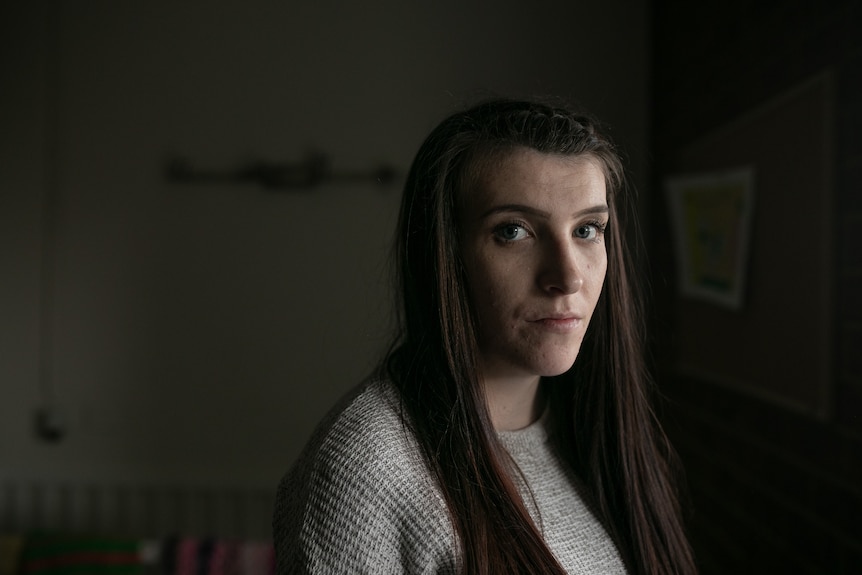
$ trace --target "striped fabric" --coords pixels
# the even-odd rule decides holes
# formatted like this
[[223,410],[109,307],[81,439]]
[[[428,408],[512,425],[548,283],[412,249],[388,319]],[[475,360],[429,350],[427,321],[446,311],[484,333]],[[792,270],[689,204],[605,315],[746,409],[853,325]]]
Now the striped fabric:
[[36,534],[28,537],[23,547],[20,568],[23,575],[135,575],[143,573],[138,551],[138,541],[130,539],[86,537],[74,537],[66,535]]
[[273,575],[275,571],[275,560],[273,547],[270,541],[248,541],[229,539],[184,537],[170,537],[158,540],[141,540],[129,538],[80,536],[54,533],[36,533],[25,536],[0,536],[0,575]]

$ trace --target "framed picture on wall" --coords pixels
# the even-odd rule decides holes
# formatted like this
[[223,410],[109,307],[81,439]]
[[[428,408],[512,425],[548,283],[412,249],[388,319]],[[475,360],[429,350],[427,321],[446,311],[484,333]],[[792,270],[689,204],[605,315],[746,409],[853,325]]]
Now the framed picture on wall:
[[674,233],[680,293],[685,297],[703,300],[733,309],[741,309],[744,299],[750,234],[754,197],[754,168],[746,167],[724,171],[674,176],[667,179],[664,187],[668,199]]
[[[683,291],[673,298],[675,368],[678,373],[731,388],[820,419],[828,418],[832,407],[834,340],[834,209],[834,104],[836,96],[834,73],[827,69],[718,127],[691,140],[672,153],[665,168],[662,188],[669,202],[669,222],[679,263],[673,267]],[[699,254],[692,246],[706,246],[716,253]]]

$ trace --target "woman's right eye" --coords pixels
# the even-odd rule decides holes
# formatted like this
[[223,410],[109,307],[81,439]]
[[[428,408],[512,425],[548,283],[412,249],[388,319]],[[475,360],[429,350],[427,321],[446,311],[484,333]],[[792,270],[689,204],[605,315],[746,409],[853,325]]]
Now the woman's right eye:
[[505,242],[511,242],[520,240],[527,237],[528,233],[524,227],[518,224],[513,223],[509,223],[497,227],[495,230],[495,235]]

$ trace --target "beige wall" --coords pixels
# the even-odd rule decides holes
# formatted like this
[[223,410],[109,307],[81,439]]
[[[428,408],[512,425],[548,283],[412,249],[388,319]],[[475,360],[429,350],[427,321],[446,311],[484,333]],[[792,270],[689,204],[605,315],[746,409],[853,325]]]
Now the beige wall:
[[[444,114],[475,95],[552,93],[574,98],[610,122],[632,158],[636,179],[643,180],[646,136],[646,22],[644,2],[592,0],[523,3],[413,2],[156,2],[89,2],[35,2],[3,7],[0,104],[0,474],[274,486],[330,403],[370,370],[385,345],[389,314],[386,263],[402,179],[386,190],[367,184],[321,187],[312,193],[272,194],[251,185],[178,186],[163,179],[164,161],[173,154],[184,155],[203,168],[228,169],[248,159],[295,160],[311,147],[327,152],[335,169],[365,169],[385,160],[404,173],[421,139]],[[42,443],[33,433],[32,412],[48,401],[64,417],[68,434],[57,444]]]

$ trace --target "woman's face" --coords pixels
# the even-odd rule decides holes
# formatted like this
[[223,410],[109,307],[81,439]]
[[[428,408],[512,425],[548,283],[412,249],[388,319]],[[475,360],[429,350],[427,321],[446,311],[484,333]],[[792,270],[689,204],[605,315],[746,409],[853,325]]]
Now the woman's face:
[[604,175],[599,161],[590,156],[557,156],[519,148],[487,167],[474,189],[468,190],[461,200],[460,220],[469,295],[477,313],[482,374],[485,379],[560,375],[573,365],[603,286],[607,265],[604,229],[608,221],[608,208]]

